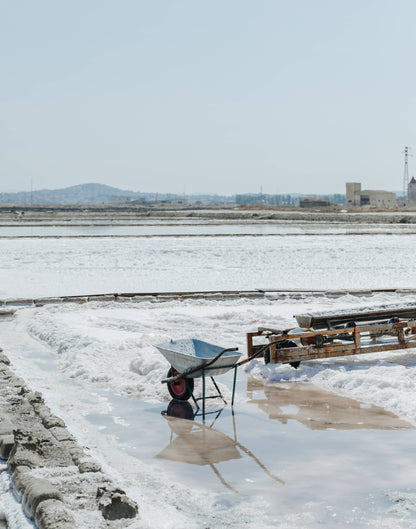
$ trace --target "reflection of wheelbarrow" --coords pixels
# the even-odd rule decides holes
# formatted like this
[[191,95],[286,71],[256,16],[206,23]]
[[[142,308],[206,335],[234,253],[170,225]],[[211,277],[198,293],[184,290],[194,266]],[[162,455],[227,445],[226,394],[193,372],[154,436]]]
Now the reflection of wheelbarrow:
[[[232,405],[234,401],[237,361],[242,354],[237,352],[237,348],[229,348],[224,349],[218,346],[194,339],[184,339],[160,344],[155,346],[163,355],[171,365],[166,378],[162,382],[167,384],[170,395],[175,399],[180,400],[188,400],[191,396],[199,409],[197,401],[202,400],[203,404],[203,408],[205,411],[205,399],[220,397],[225,401],[213,377],[213,376],[225,373],[231,369],[234,369],[234,376],[232,396]],[[205,374],[209,375],[217,391],[217,395],[210,397],[206,397],[205,392]],[[194,386],[194,378],[202,377],[202,398],[196,399],[193,394]]]
[[216,467],[219,463],[242,458],[241,452],[249,456],[274,480],[283,484],[282,480],[273,475],[258,459],[253,453],[237,441],[235,419],[233,414],[234,439],[227,435],[212,428],[220,413],[215,417],[210,426],[193,421],[194,413],[191,405],[186,401],[171,400],[167,410],[161,413],[167,419],[171,432],[170,444],[155,457],[195,465],[209,465],[223,485],[235,492],[239,492],[228,484]]

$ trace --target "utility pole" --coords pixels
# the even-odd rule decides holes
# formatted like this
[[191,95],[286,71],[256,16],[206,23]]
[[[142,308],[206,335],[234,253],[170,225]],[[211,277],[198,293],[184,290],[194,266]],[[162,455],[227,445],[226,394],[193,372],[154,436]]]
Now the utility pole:
[[408,151],[412,148],[407,146],[406,146],[402,152],[404,155],[404,166],[403,187],[403,198],[405,202],[408,198],[408,187],[409,183],[408,166],[408,156],[411,156]]

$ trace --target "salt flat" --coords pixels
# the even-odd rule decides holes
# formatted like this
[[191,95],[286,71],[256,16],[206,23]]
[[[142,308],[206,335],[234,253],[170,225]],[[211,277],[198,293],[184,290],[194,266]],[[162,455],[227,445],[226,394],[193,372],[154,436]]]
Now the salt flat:
[[416,244],[416,235],[379,235],[345,236],[292,236],[192,237],[112,238],[0,239],[0,269],[2,280],[0,287],[0,298],[90,294],[110,292],[188,291],[215,290],[251,290],[258,288],[342,289],[347,288],[414,288],[415,271],[413,257]]

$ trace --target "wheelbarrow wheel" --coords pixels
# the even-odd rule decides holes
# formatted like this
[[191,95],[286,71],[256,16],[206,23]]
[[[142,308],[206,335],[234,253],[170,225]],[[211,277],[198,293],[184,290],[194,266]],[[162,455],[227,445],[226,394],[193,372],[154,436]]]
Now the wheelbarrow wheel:
[[[186,379],[182,378],[172,382],[167,383],[168,390],[172,398],[185,401],[189,399],[192,395],[194,387],[194,381],[192,378]],[[167,377],[168,378],[175,376],[180,373],[171,367],[168,372]]]
[[[296,343],[290,340],[282,340],[276,344],[276,349],[291,348],[296,347]],[[265,364],[271,363],[270,362],[270,348],[267,348],[263,355]],[[295,362],[290,362],[290,365],[296,369],[300,366],[300,361],[293,361]]]

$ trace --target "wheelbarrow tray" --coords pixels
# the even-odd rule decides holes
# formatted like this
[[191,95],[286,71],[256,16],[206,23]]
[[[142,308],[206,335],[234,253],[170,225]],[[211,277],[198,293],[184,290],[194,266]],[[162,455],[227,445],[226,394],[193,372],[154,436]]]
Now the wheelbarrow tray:
[[[202,371],[203,367],[218,355],[225,348],[195,339],[179,339],[181,340],[172,341],[156,345],[155,346],[171,365],[175,370],[182,374],[186,369],[202,367],[200,369],[190,374],[187,378],[197,378],[202,376]],[[211,365],[207,369],[207,374],[214,376],[225,373],[233,367],[240,357],[241,353],[234,351],[227,351]]]

